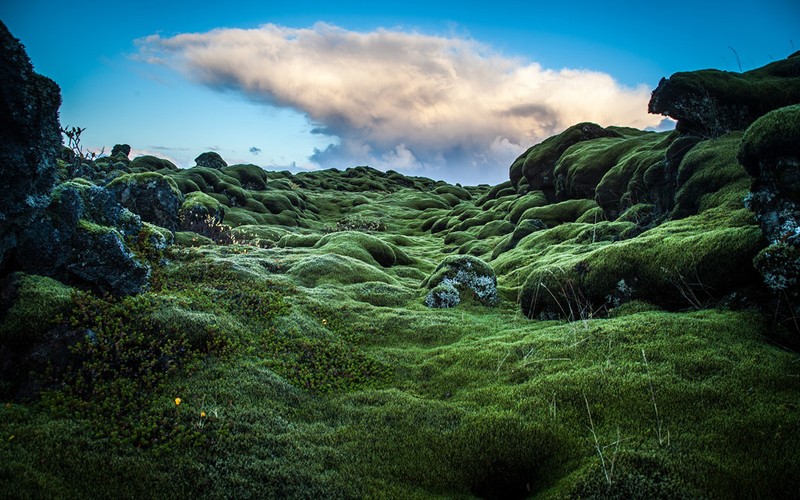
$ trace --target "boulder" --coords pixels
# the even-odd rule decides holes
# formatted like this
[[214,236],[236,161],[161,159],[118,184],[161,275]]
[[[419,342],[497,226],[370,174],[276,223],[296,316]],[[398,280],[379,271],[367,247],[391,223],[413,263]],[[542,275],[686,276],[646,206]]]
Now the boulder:
[[108,184],[107,188],[120,204],[140,216],[143,220],[170,230],[174,232],[179,228],[179,210],[183,202],[183,195],[172,180],[158,173],[152,172],[134,174],[127,174],[118,177]]
[[218,153],[214,152],[204,152],[198,156],[195,160],[197,166],[217,169],[221,169],[227,167],[227,164]]
[[61,150],[61,137],[58,111],[61,101],[59,88],[53,81],[34,72],[30,61],[21,43],[12,36],[4,24],[0,21],[0,191],[4,194],[0,198],[0,271],[6,268],[20,233],[49,202],[48,195],[56,181],[56,158]]
[[425,300],[425,304],[429,307],[453,307],[467,298],[485,306],[495,306],[498,301],[496,276],[492,267],[483,261],[475,257],[467,255],[458,255],[445,258],[437,267],[429,278],[425,280],[422,285],[430,290]]
[[107,190],[82,180],[74,180],[59,185],[53,191],[51,203],[20,236],[14,267],[29,273],[54,277],[66,283],[76,284],[90,288],[100,293],[110,293],[116,295],[130,295],[146,289],[151,269],[136,257],[126,244],[126,238],[134,239],[142,230],[141,218],[119,205]]
[[648,109],[652,113],[666,115],[678,121],[676,127],[680,132],[710,138],[717,137],[734,130],[744,130],[759,117],[770,111],[800,102],[800,52],[796,52],[786,59],[774,62],[761,68],[741,73],[713,70],[675,73],[669,79],[662,79],[652,94]]
[[126,144],[117,144],[112,148],[111,155],[113,157],[128,160],[131,149],[131,146]]

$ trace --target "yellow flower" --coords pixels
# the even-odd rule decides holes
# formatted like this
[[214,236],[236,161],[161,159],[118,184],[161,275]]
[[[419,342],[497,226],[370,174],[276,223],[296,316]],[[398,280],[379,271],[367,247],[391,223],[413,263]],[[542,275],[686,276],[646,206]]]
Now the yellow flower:
[[175,398],[174,403],[175,401],[176,406],[181,404],[182,400],[182,399],[178,397],[179,398]]
[[206,413],[205,411],[201,411],[200,416],[202,417],[200,418],[204,418],[206,417]]
[[327,325],[328,321],[327,323],[327,319],[323,319],[322,322],[323,325]]

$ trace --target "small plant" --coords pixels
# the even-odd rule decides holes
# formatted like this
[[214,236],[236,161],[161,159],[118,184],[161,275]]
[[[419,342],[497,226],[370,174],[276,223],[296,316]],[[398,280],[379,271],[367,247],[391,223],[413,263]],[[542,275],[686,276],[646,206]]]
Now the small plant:
[[68,146],[72,151],[75,156],[75,162],[83,162],[85,161],[92,162],[104,153],[104,147],[99,151],[84,150],[80,143],[81,141],[81,135],[87,128],[75,127],[68,127],[61,127],[60,131],[67,137]]
[[645,370],[647,374],[651,398],[655,412],[656,422],[656,435],[660,445],[662,446],[670,444],[670,435],[668,429],[665,436],[662,431],[662,422],[659,413],[655,397],[655,394],[651,378],[649,372],[649,365],[643,348],[642,350],[642,354],[645,366]]
[[379,219],[371,219],[360,216],[356,216],[352,217],[346,217],[336,222],[335,227],[327,226],[323,231],[327,233],[350,231],[373,232],[386,230],[386,225]]
[[211,214],[187,213],[182,213],[179,218],[180,225],[183,230],[193,232],[209,238],[219,245],[229,245],[238,243],[231,227],[223,223]]

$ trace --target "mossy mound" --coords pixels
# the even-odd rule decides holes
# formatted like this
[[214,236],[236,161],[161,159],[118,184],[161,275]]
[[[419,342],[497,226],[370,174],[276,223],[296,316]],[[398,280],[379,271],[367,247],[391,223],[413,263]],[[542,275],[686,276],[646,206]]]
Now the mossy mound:
[[327,234],[315,244],[315,248],[330,253],[352,257],[368,264],[384,267],[391,267],[396,263],[397,257],[392,245],[386,243],[374,236],[365,233],[354,231],[346,231]]
[[342,285],[369,282],[391,283],[395,280],[387,274],[373,266],[352,257],[334,254],[324,254],[311,256],[299,261],[290,268],[289,274],[296,278],[301,285],[308,287],[313,287],[323,284],[335,284]]
[[137,173],[152,172],[167,173],[177,171],[179,170],[175,164],[168,160],[149,155],[145,155],[134,158],[130,163],[129,167],[131,171]]

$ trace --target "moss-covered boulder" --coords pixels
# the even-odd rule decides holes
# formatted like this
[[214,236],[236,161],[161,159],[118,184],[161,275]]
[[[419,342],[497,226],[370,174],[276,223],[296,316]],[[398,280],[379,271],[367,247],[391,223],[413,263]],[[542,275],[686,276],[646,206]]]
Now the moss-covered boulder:
[[744,208],[732,213],[727,207],[719,207],[685,219],[666,222],[634,238],[588,247],[582,245],[562,248],[533,269],[520,290],[519,301],[522,310],[528,317],[549,318],[586,319],[600,315],[624,301],[634,299],[642,300],[670,309],[703,308],[737,290],[750,286],[757,276],[751,262],[764,245],[762,234]]
[[144,220],[175,232],[179,226],[179,211],[184,200],[175,182],[159,173],[149,172],[150,173],[127,174],[117,178],[107,185],[107,189],[116,197],[120,204],[140,216]]
[[393,283],[394,279],[374,266],[370,265],[352,257],[334,254],[323,254],[321,255],[314,255],[303,259],[292,266],[288,273],[297,279],[300,284],[307,287],[315,287],[322,284],[343,285],[358,283],[371,282]]
[[[468,298],[482,305],[493,306],[498,302],[496,275],[492,267],[480,259],[469,255],[459,255],[445,258],[428,278],[422,282],[422,286],[430,290],[424,302],[430,307],[451,307]],[[452,289],[456,290],[459,298],[456,302],[452,297]]]
[[216,152],[204,152],[198,156],[195,160],[197,166],[215,169],[222,169],[228,166],[224,159]]
[[168,160],[149,155],[145,155],[134,158],[130,163],[129,166],[132,172],[160,172],[164,173],[179,170],[175,164]]
[[676,73],[668,79],[662,79],[652,95],[648,108],[650,112],[669,116],[677,120],[677,130],[706,137],[716,137],[734,130],[744,130],[759,117],[772,110],[800,103],[800,52],[796,52],[787,58],[747,72],[737,73],[715,70],[706,70]]
[[619,137],[618,133],[612,130],[603,128],[593,123],[581,123],[570,127],[560,134],[553,136],[530,148],[524,153],[511,165],[509,174],[512,186],[517,186],[524,179],[532,190],[541,190],[550,201],[555,201],[555,178],[553,173],[556,163],[565,151],[574,144],[584,141],[604,137]]

